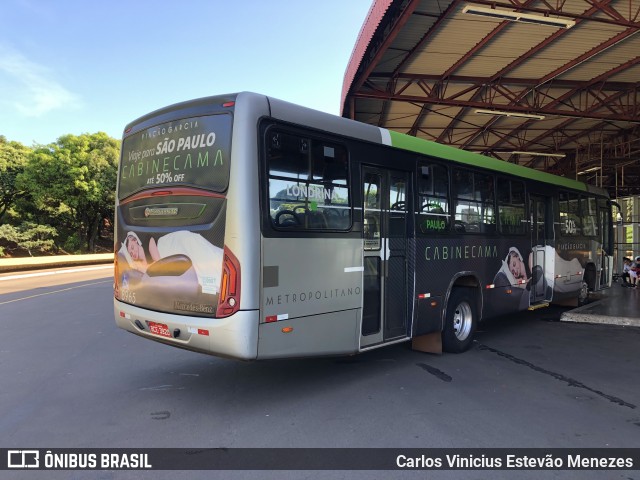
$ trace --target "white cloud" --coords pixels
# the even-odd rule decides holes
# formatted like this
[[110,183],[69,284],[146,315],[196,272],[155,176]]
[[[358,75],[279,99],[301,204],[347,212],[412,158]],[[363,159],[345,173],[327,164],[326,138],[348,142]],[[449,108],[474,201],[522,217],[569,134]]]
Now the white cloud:
[[4,91],[14,92],[11,99],[5,98],[5,103],[13,106],[19,114],[29,117],[39,117],[55,109],[79,107],[80,102],[79,97],[68,90],[55,79],[51,71],[47,67],[34,63],[18,52],[4,47],[0,46],[0,88],[4,88],[3,82],[9,81],[12,85]]

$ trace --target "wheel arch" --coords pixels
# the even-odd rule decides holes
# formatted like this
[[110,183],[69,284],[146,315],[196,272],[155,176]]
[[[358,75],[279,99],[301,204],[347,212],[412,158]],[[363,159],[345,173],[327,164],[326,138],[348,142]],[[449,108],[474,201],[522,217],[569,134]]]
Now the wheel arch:
[[463,271],[455,274],[452,278],[446,292],[444,300],[444,306],[442,313],[442,322],[443,328],[446,319],[447,311],[449,304],[449,299],[454,289],[459,287],[463,287],[472,289],[476,300],[476,307],[478,314],[478,321],[482,321],[483,301],[483,297],[481,284],[478,273],[471,271]]

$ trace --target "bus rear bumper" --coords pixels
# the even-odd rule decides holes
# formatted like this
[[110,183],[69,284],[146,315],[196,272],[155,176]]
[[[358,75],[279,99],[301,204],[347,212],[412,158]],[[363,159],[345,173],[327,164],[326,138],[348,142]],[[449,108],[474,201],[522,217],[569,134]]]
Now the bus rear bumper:
[[136,335],[173,346],[199,352],[225,357],[246,360],[256,359],[257,355],[259,310],[239,311],[230,317],[224,318],[210,318],[176,315],[146,310],[114,299],[114,315],[117,326]]

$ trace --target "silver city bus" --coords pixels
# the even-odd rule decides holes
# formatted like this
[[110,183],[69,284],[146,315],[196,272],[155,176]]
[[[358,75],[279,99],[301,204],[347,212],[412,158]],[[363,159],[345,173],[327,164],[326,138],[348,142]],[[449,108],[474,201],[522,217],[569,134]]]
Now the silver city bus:
[[612,205],[604,191],[582,183],[294,105],[252,92],[198,99],[163,108],[131,122],[125,129],[119,169],[116,208],[114,316],[119,327],[140,336],[190,350],[245,360],[300,356],[352,354],[413,338],[415,348],[459,352],[468,349],[479,320],[557,302],[581,302],[590,292],[610,286],[612,271]]

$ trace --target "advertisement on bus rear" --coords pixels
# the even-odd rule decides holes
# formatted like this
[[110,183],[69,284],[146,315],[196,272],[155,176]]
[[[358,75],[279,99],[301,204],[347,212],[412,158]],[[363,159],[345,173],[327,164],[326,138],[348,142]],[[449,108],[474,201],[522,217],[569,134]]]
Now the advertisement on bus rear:
[[[119,176],[116,251],[117,255],[116,282],[116,295],[120,301],[152,310],[196,316],[214,316],[218,305],[222,278],[226,205],[223,193],[228,185],[232,116],[226,113],[170,121],[139,131],[124,139]],[[158,336],[171,336],[161,323],[149,328]]]
[[183,229],[167,233],[150,234],[131,230],[122,231],[124,237],[119,241],[117,276],[118,294],[121,301],[135,305],[156,310],[198,316],[210,316],[215,315],[219,297],[223,262],[223,246],[215,245],[201,234]]

